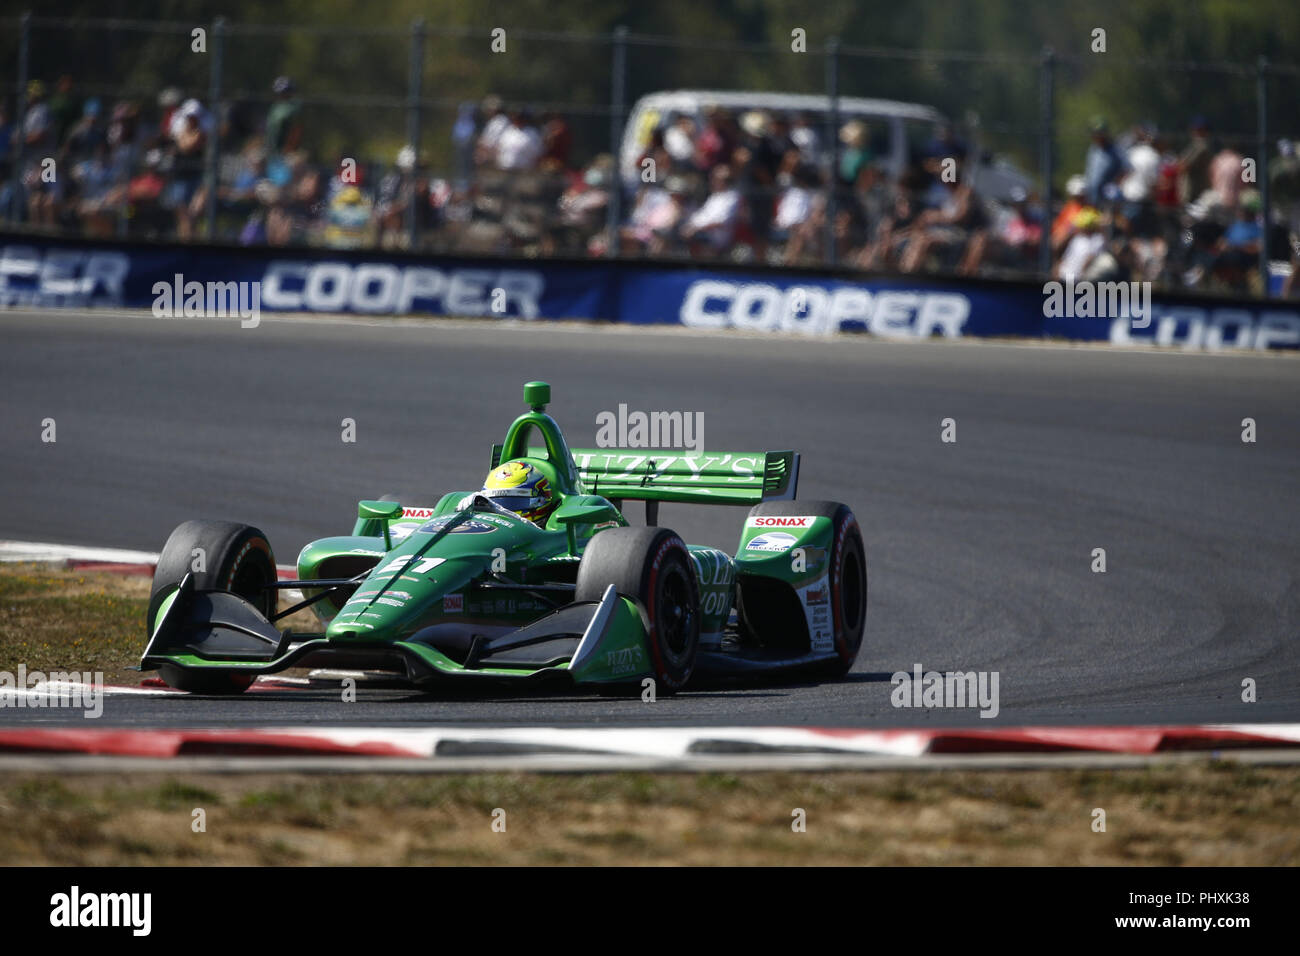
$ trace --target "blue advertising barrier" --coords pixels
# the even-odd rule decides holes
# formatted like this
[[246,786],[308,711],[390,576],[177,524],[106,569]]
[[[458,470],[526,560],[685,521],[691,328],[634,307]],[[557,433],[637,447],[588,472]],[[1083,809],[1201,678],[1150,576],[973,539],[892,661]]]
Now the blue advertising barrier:
[[[1146,310],[1116,309],[1115,292],[1128,294],[1127,288],[1094,291],[1026,282],[832,275],[805,270],[709,267],[688,264],[428,257],[396,253],[95,242],[25,236],[0,236],[0,307],[155,308],[163,298],[179,313],[188,290],[228,283],[255,285],[261,310],[393,315],[435,315],[503,318],[600,320],[820,336],[838,332],[865,332],[885,338],[976,337],[1048,338],[1128,344],[1152,343],[1195,350],[1300,348],[1300,303],[1226,300],[1202,295],[1153,294]],[[1134,285],[1131,302],[1142,301]]]

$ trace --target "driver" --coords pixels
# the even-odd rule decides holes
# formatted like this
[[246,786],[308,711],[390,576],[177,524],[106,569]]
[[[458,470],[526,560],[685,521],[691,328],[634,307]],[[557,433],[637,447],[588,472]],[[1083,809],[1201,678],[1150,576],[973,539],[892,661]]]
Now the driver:
[[502,463],[489,473],[480,494],[496,505],[544,527],[549,516],[560,502],[550,481],[539,469],[525,461],[513,460]]

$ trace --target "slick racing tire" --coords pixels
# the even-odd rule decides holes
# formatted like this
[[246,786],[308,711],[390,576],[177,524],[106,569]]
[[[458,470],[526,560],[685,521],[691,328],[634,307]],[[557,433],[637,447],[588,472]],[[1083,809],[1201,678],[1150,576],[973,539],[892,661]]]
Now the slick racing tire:
[[[830,518],[833,527],[828,574],[834,636],[835,657],[816,665],[815,671],[832,677],[842,677],[850,671],[860,650],[864,634],[868,595],[867,563],[862,535],[853,512],[845,504],[829,501],[783,501],[762,503],[750,509],[749,516],[813,516]],[[746,614],[742,588],[737,589],[738,614],[745,629],[761,638],[764,633],[764,622]]]
[[[274,555],[266,536],[257,528],[232,522],[192,519],[181,524],[170,535],[160,555],[153,580],[147,615],[148,630],[152,634],[158,609],[166,597],[173,592],[187,574],[192,572],[195,588],[228,590],[245,599],[268,619],[276,612],[278,591],[264,587],[275,582],[277,575]],[[197,694],[240,693],[252,683],[252,675],[223,672],[187,672],[175,667],[166,667],[161,672],[169,685]],[[196,549],[201,549],[201,570],[193,569],[198,560]]]
[[647,643],[657,694],[672,694],[684,688],[693,673],[699,645],[700,597],[694,567],[685,544],[675,532],[661,527],[610,528],[595,535],[586,548],[577,573],[575,601],[599,601],[611,583],[621,595],[636,600],[646,625]]

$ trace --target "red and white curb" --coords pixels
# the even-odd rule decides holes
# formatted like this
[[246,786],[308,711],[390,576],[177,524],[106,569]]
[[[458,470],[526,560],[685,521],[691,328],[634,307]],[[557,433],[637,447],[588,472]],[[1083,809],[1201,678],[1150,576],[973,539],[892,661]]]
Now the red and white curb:
[[536,728],[469,728],[449,726],[413,729],[288,727],[241,729],[0,728],[0,753],[66,753],[165,758],[202,755],[271,756],[317,755],[421,758],[515,754],[576,754],[685,760],[699,755],[801,753],[886,756],[912,758],[944,754],[1104,753],[1145,755],[1174,752],[1300,747],[1300,725],[1223,725],[1152,727],[957,729],[931,731],[772,727]]

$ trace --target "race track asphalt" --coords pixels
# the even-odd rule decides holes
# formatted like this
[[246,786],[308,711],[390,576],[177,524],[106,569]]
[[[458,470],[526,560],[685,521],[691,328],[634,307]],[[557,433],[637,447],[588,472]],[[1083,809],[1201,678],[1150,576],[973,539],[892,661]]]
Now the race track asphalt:
[[[397,491],[408,504],[432,504],[441,491],[477,487],[508,422],[522,409],[520,383],[543,378],[553,386],[552,411],[574,447],[594,445],[596,413],[618,409],[702,411],[709,449],[795,448],[804,454],[800,497],[841,499],[855,509],[868,541],[871,601],[864,649],[848,681],[708,687],[651,703],[554,690],[519,695],[432,697],[371,689],[352,705],[327,692],[255,694],[239,698],[110,699],[101,725],[386,724],[750,724],[908,726],[1300,721],[1300,361],[1292,357],[957,343],[895,343],[860,336],[821,340],[473,322],[358,323],[263,320],[261,327],[111,314],[0,313],[0,538],[158,550],[174,525],[193,516],[241,520],[266,530],[282,564],[311,538],[349,530],[357,499]],[[997,671],[1001,713],[991,721],[970,710],[916,710],[891,707],[889,675],[919,663],[926,670]],[[734,549],[744,510],[666,506],[660,520],[692,540]],[[7,709],[0,722],[81,722],[64,711]],[[1242,419],[1257,422],[1258,442],[1242,443]],[[939,440],[944,418],[956,420],[956,443]],[[57,442],[40,441],[45,418],[57,421]],[[343,418],[356,420],[356,443],[341,441]],[[1105,548],[1106,573],[1091,571],[1095,548]],[[1247,678],[1256,682],[1257,703],[1240,700]]]

